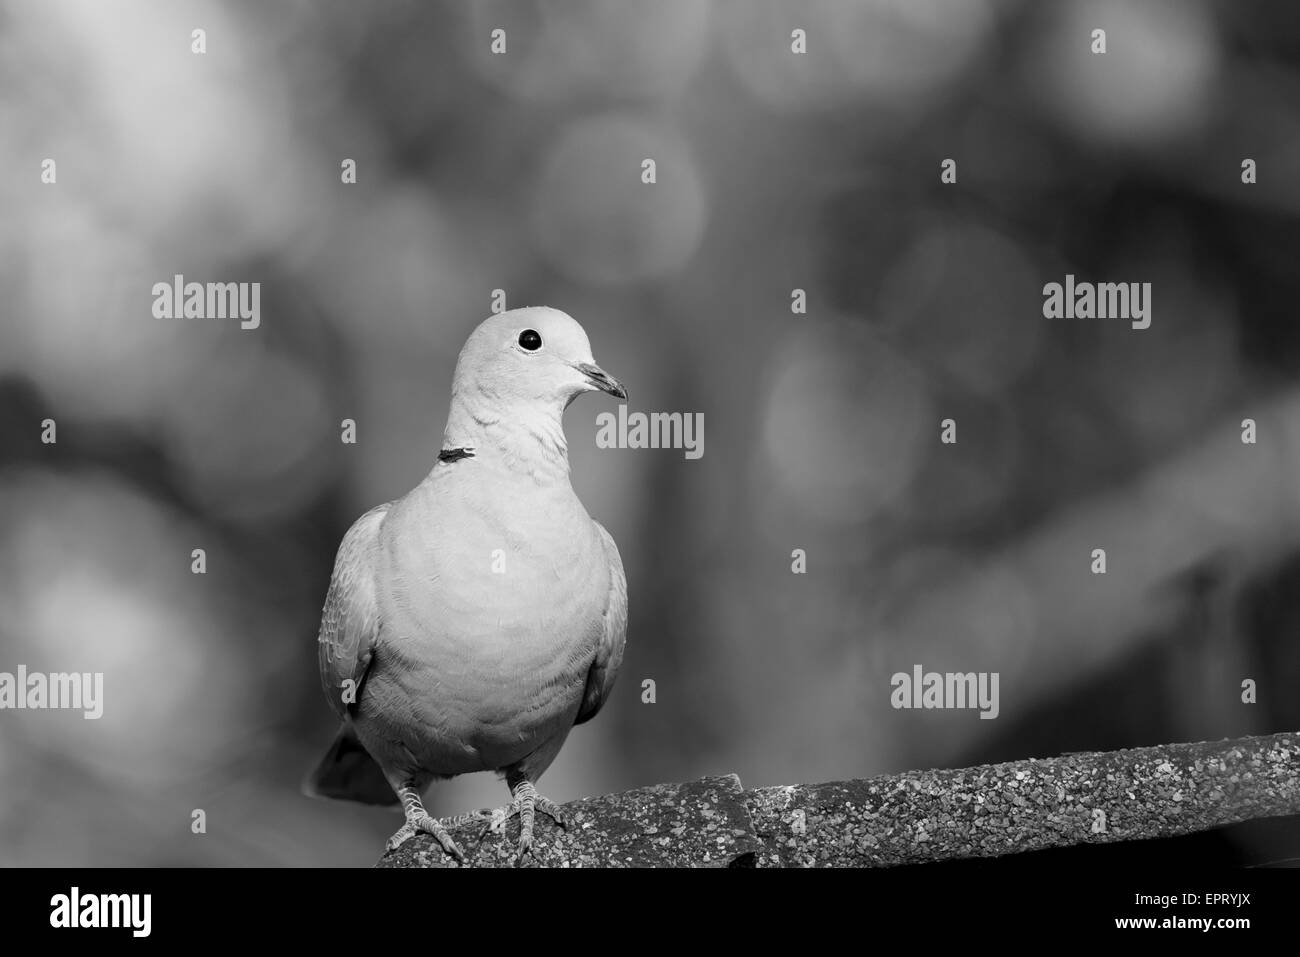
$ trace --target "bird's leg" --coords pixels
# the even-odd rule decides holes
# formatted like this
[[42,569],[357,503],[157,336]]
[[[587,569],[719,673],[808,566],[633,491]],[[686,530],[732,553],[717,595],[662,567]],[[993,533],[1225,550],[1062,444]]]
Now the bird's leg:
[[462,863],[465,859],[464,854],[447,832],[446,825],[452,826],[483,818],[483,812],[472,812],[449,819],[445,824],[429,815],[423,805],[418,791],[412,782],[406,782],[396,790],[403,805],[406,823],[387,841],[387,849],[391,851],[416,834],[422,832],[432,835],[446,852]]
[[519,858],[532,849],[535,812],[540,811],[548,815],[561,827],[568,827],[568,821],[561,808],[549,799],[539,794],[533,784],[525,778],[511,775],[507,781],[511,788],[513,799],[511,804],[494,812],[489,827],[493,832],[504,833],[506,822],[518,815],[520,822],[520,835],[518,848]]

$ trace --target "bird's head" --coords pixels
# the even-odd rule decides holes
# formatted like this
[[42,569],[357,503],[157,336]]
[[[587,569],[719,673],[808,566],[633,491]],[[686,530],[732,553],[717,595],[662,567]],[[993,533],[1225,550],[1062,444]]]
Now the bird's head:
[[578,323],[564,312],[546,307],[527,307],[495,315],[482,322],[471,334],[459,356],[453,381],[453,395],[442,449],[473,449],[476,456],[493,456],[516,471],[530,473],[540,481],[568,473],[567,447],[561,421],[565,408],[581,393],[598,390],[626,400],[627,390],[595,363],[586,333]]
[[504,408],[534,405],[562,409],[583,392],[601,391],[626,400],[626,389],[595,363],[587,335],[579,323],[562,311],[546,307],[526,307],[495,315],[482,322],[470,336],[461,353],[456,367],[454,393],[466,396],[471,389]]

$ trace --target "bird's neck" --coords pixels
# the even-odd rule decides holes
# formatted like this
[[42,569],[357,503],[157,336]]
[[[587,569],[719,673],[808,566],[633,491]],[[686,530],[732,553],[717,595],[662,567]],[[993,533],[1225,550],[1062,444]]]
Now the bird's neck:
[[[487,465],[529,478],[541,485],[568,481],[569,473],[567,443],[562,424],[563,405],[525,404],[503,404],[499,398],[480,394],[455,392],[453,396],[442,445],[441,459],[472,457]],[[456,455],[455,450],[460,450],[468,455]]]

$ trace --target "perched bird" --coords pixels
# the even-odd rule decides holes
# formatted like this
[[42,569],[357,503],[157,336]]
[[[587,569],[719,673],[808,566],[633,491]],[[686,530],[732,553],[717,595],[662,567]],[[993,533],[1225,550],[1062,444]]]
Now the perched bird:
[[433,780],[491,769],[503,775],[513,800],[493,818],[497,824],[518,816],[520,856],[532,847],[535,812],[542,811],[564,825],[559,807],[538,793],[534,785],[557,755],[571,728],[594,717],[609,696],[624,652],[628,594],[620,555],[610,534],[589,516],[571,486],[562,413],[579,394],[598,390],[626,400],[625,388],[595,363],[583,327],[562,311],[535,306],[494,315],[474,329],[458,358],[442,448],[426,479],[404,497],[366,512],[350,527],[339,548],[322,615],[318,643],[321,686],[343,724],[333,744],[304,787],[309,794],[379,804],[402,803],[406,821],[387,843],[392,850],[420,831],[432,835],[449,854],[464,859],[445,827],[483,814],[466,814],[444,823],[428,815],[420,799]]

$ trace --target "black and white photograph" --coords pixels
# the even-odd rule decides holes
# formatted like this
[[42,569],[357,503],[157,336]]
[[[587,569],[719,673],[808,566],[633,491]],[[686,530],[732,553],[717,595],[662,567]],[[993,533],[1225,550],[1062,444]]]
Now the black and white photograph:
[[[205,901],[252,899],[250,914],[318,913],[305,934],[329,936],[379,900],[433,934],[443,894],[466,894],[501,931],[568,886],[651,906],[671,869],[676,893],[793,901],[821,869],[816,897],[881,886],[871,922],[926,920],[961,887],[971,910],[1005,929],[1061,910],[1053,934],[1199,935],[1230,948],[1284,923],[1300,849],[1300,3],[1266,0],[0,0],[0,871],[28,893],[1,906],[8,924],[81,941],[202,940]],[[537,873],[618,870],[595,885]]]

